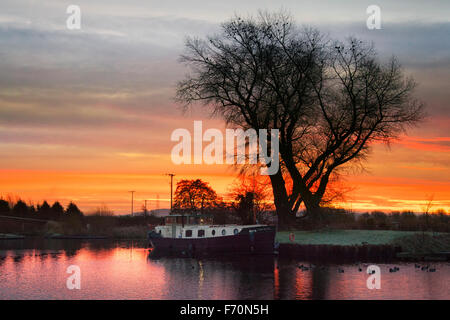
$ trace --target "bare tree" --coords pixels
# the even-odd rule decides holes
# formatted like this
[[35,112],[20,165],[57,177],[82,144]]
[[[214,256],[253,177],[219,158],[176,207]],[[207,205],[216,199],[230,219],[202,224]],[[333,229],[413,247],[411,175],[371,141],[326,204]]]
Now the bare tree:
[[103,216],[114,216],[114,211],[108,207],[105,203],[103,203],[97,207],[96,208],[94,211],[90,213],[90,215]]
[[425,228],[422,229],[428,231],[429,231],[429,214],[433,205],[434,195],[433,193],[428,199],[428,200],[425,204],[423,211],[425,215]]
[[[231,127],[279,130],[281,170],[270,177],[274,197],[274,201],[281,224],[289,224],[302,203],[306,206],[308,213],[313,217],[317,215],[329,183],[341,169],[365,158],[369,151],[370,144],[375,141],[389,142],[408,126],[416,123],[423,118],[422,104],[413,98],[414,81],[405,77],[398,63],[394,58],[387,64],[380,63],[372,46],[353,38],[344,43],[329,40],[315,29],[297,27],[289,15],[283,13],[271,14],[261,12],[257,19],[237,17],[222,25],[222,33],[203,39],[189,38],[186,43],[186,52],[180,59],[190,66],[191,73],[178,85],[177,99],[187,105],[199,101],[211,107],[214,114],[221,115]],[[291,188],[287,188],[286,177],[292,180]]]
[[264,212],[274,208],[271,202],[271,197],[270,182],[268,180],[267,176],[260,176],[255,173],[257,172],[246,172],[239,175],[230,188],[228,195],[234,200],[233,206],[236,211],[241,214],[247,224],[253,224],[261,220]]

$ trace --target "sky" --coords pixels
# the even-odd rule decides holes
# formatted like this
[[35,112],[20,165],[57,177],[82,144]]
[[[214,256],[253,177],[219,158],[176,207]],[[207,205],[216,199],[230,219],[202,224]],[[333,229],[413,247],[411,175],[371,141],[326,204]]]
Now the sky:
[[[0,4],[0,196],[17,196],[34,203],[44,200],[66,203],[74,200],[86,213],[105,203],[118,214],[130,212],[130,190],[136,190],[134,207],[139,209],[146,198],[150,209],[169,207],[170,194],[168,172],[176,173],[175,182],[180,179],[200,178],[208,182],[220,194],[225,196],[237,173],[228,165],[174,165],[169,155],[175,143],[170,140],[170,134],[177,128],[193,129],[193,120],[202,120],[204,128],[226,129],[223,121],[209,116],[208,110],[197,106],[185,113],[174,100],[176,82],[183,78],[188,70],[178,61],[187,35],[200,37],[220,31],[220,24],[235,15],[255,15],[260,10],[276,11],[282,9],[290,12],[298,24],[314,26],[334,38],[343,39],[351,35],[373,42],[382,60],[395,55],[403,66],[406,74],[414,77],[419,84],[415,95],[426,103],[428,116],[425,122],[413,129],[389,146],[375,144],[363,170],[349,173],[343,180],[352,190],[341,205],[354,210],[422,210],[429,199],[433,199],[433,209],[450,208],[450,1],[445,1],[234,1],[170,1],[72,0],[68,1],[2,0]],[[66,27],[67,7],[74,4],[81,8],[81,30],[70,30]],[[381,9],[381,30],[369,30],[366,26],[368,5],[378,5]]]

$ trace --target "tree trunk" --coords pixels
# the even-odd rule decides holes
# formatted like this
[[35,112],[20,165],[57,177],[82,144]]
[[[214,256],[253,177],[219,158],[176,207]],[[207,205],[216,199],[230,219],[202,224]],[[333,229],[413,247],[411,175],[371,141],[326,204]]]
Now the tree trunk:
[[306,208],[307,214],[306,220],[307,219],[311,222],[311,226],[314,228],[320,228],[322,224],[322,209],[320,206],[320,201],[319,201],[312,196],[304,198],[304,203]]
[[288,204],[288,198],[285,186],[285,183],[280,170],[275,174],[270,176],[274,198],[274,202],[278,218],[278,225],[281,229],[285,229],[292,225],[295,221],[295,216],[292,211]]

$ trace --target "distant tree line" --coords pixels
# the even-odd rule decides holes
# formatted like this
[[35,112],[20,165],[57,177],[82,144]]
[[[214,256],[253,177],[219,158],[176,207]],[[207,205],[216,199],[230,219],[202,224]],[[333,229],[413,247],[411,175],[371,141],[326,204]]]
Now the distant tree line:
[[[325,208],[321,215],[321,222],[320,227],[327,227],[341,229],[357,229],[380,230],[422,231],[450,232],[450,215],[442,209],[440,209],[431,214],[427,214],[415,213],[411,211],[395,211],[390,213],[386,213],[381,211],[375,211],[368,213],[356,214],[350,211],[343,209]],[[318,228],[317,224],[314,225],[305,220],[298,220],[298,227],[308,229]]]
[[27,218],[65,222],[73,221],[79,224],[84,220],[84,215],[74,202],[70,202],[65,209],[60,202],[56,201],[51,205],[46,201],[36,205],[27,203],[20,199],[14,202],[0,198],[0,215]]

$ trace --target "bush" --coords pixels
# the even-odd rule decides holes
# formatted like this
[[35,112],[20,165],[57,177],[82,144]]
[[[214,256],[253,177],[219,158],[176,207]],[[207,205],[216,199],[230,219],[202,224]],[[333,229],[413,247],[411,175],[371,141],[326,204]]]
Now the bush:
[[126,227],[117,227],[112,229],[111,236],[115,238],[122,239],[146,239],[147,237],[148,227],[146,226],[130,226]]

